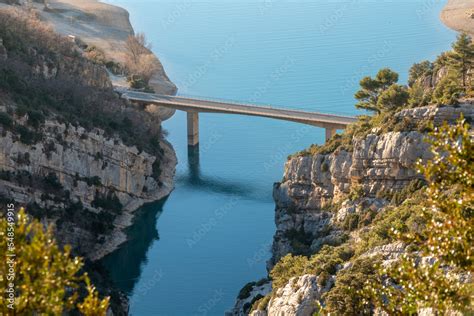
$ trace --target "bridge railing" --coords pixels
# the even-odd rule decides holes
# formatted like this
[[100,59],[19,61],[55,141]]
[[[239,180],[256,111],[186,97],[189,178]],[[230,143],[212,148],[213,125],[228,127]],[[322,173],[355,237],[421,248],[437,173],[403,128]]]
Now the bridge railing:
[[276,106],[266,103],[250,101],[243,101],[220,98],[214,98],[185,94],[187,95],[179,95],[175,96],[169,95],[164,95],[148,93],[126,89],[116,89],[116,91],[122,94],[128,94],[128,97],[132,97],[135,93],[137,98],[148,98],[153,99],[153,96],[161,98],[179,100],[199,101],[221,103],[252,108],[256,108],[256,107],[279,111],[283,110],[292,112],[312,115],[317,114],[323,116],[338,116],[342,118],[347,118],[354,119],[355,115],[352,113],[341,111],[328,110],[328,109],[324,107],[312,110],[297,108],[290,108],[283,106]]
[[312,114],[319,114],[324,115],[330,114],[345,117],[353,118],[361,113],[353,113],[342,111],[327,110],[326,108],[314,108],[314,110],[298,108],[290,108],[283,106],[273,105],[269,105],[268,103],[249,101],[247,100],[245,101],[229,99],[199,96],[198,95],[180,94],[173,97],[176,97],[174,98],[191,99],[205,101],[224,103],[247,106],[251,107],[254,106],[276,110],[285,110],[298,112]]

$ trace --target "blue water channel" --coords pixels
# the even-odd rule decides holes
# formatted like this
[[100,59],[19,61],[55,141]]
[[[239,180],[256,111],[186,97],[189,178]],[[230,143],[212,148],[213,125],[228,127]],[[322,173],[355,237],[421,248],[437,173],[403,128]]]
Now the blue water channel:
[[[401,82],[406,82],[408,69],[414,62],[434,58],[441,52],[448,49],[456,34],[441,24],[439,14],[446,1],[277,1],[195,1],[175,2],[156,0],[118,0],[109,2],[126,8],[136,31],[145,32],[171,79],[179,87],[179,94],[220,98],[315,111],[356,115],[353,96],[362,77],[375,74],[381,67],[390,67],[400,73]],[[200,114],[200,159],[193,155],[188,159],[185,114],[178,112],[164,124],[179,159],[176,177],[176,188],[167,199],[144,207],[134,226],[129,231],[130,241],[104,260],[114,280],[130,297],[132,315],[221,315],[232,306],[239,290],[246,283],[266,276],[265,262],[270,256],[269,249],[275,229],[272,184],[281,179],[287,155],[324,141],[324,130],[294,123],[261,118],[218,114]]]

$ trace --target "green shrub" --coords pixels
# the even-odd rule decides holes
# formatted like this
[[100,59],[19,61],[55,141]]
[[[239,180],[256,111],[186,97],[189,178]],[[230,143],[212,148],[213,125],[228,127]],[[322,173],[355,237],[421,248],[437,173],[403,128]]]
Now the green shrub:
[[85,182],[86,182],[88,186],[100,186],[102,185],[101,178],[98,176],[92,176],[94,177],[85,178]]
[[327,271],[322,271],[318,276],[318,284],[321,288],[326,286],[331,276]]
[[56,147],[54,141],[49,141],[44,143],[43,151],[46,155],[49,160],[51,157],[52,152],[56,152]]
[[0,124],[4,126],[4,127],[8,129],[12,127],[14,123],[13,119],[8,113],[4,112],[0,112]]
[[368,280],[376,279],[375,273],[376,269],[375,263],[381,259],[371,258],[356,259],[349,268],[342,270],[337,273],[334,287],[328,292],[323,295],[325,305],[323,310],[325,314],[347,316],[370,315],[372,311],[370,307],[365,304],[364,297],[360,292]]
[[310,247],[314,238],[313,234],[305,232],[303,228],[299,230],[293,229],[285,232],[285,237],[290,240],[291,245],[293,250],[293,254],[300,255],[310,255]]
[[148,86],[147,85],[143,78],[137,75],[133,75],[129,77],[128,76],[128,80],[131,88],[136,89],[144,89]]
[[366,226],[370,225],[377,214],[377,212],[369,209],[370,210],[367,210],[361,214],[360,213],[358,227],[359,229]]
[[307,257],[301,256],[295,256],[288,254],[279,261],[273,268],[270,273],[270,276],[272,280],[272,285],[273,289],[277,289],[287,284],[292,277],[299,276],[306,274],[309,270],[309,261]]
[[13,177],[13,173],[11,171],[5,170],[1,169],[3,170],[0,170],[0,179],[3,180],[7,181],[11,181],[12,177]]
[[392,84],[387,90],[383,91],[380,95],[377,103],[377,107],[388,111],[392,111],[398,110],[405,106],[408,102],[410,95],[406,87],[396,84]]
[[348,196],[349,200],[354,201],[355,201],[366,196],[366,194],[364,188],[360,185],[353,185],[350,190],[350,192]]
[[104,52],[100,49],[95,46],[91,45],[93,46],[88,46],[84,51],[84,55],[86,58],[90,60],[94,63],[101,65],[105,65],[106,63],[106,58]]
[[274,267],[270,273],[270,276],[272,280],[273,289],[277,289],[285,285],[293,277],[297,277],[306,274],[311,274],[318,275],[324,271],[331,275],[336,273],[337,266],[349,260],[353,256],[354,252],[348,245],[335,246],[324,245],[318,253],[310,257],[288,255],[282,258]]
[[28,113],[28,125],[29,125],[36,129],[40,127],[45,121],[45,116],[40,111],[32,110],[28,110],[27,115]]
[[395,235],[391,232],[394,230],[400,232],[412,232],[422,227],[424,222],[421,216],[424,205],[424,201],[426,201],[426,197],[423,190],[419,190],[410,197],[405,200],[400,206],[390,206],[385,208],[375,216],[372,222],[372,225],[369,230],[360,233],[360,240],[356,245],[356,254],[358,255],[377,246],[387,244],[395,240]]
[[126,72],[125,71],[121,65],[121,64],[118,63],[113,61],[107,61],[105,65],[107,69],[115,75],[122,75]]
[[250,309],[251,311],[260,310],[266,310],[267,307],[269,302],[271,299],[271,295],[266,295],[268,296],[262,297],[260,298],[253,303],[251,309]]
[[410,181],[401,191],[393,192],[391,200],[392,205],[393,204],[398,205],[402,204],[405,200],[421,189],[426,186],[426,181],[422,179],[417,179]]
[[347,214],[347,215],[344,220],[343,225],[343,229],[350,231],[354,230],[354,229],[358,228],[360,219],[360,215],[355,213],[350,213],[352,214]]
[[433,73],[434,65],[431,61],[426,60],[419,63],[416,63],[410,68],[409,73],[409,77],[408,84],[411,88],[412,87],[417,83],[423,82],[425,78],[430,78],[430,80]]
[[28,145],[32,145],[37,143],[43,139],[43,135],[41,133],[33,131],[26,127],[22,125],[16,125],[15,129],[16,131],[20,136],[20,141],[25,144]]
[[241,300],[245,299],[249,297],[252,291],[252,290],[256,283],[254,282],[249,282],[240,290],[238,295],[238,299],[242,299]]
[[429,105],[432,99],[432,93],[431,89],[426,90],[424,86],[423,87],[423,82],[415,82],[409,91],[410,97],[408,101],[408,104],[412,107],[419,107]]
[[51,172],[50,174],[49,172],[43,180],[44,184],[47,189],[56,191],[61,190],[62,190],[63,187],[55,173]]
[[109,192],[106,194],[101,193],[97,192],[94,199],[91,204],[94,207],[98,207],[118,213],[122,211],[123,207],[123,206],[118,198],[115,193]]
[[19,153],[17,154],[16,163],[19,165],[30,165],[30,154],[27,152],[23,153]]
[[454,105],[458,103],[458,100],[461,96],[463,92],[463,88],[461,87],[459,82],[451,77],[444,77],[438,84],[436,88],[433,93],[433,99],[437,104],[442,105]]

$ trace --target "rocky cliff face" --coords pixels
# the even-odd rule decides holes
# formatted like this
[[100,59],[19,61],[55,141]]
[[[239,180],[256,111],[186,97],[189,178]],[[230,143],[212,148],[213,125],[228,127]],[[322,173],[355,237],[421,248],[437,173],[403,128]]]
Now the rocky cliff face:
[[[309,233],[315,237],[310,246],[312,252],[317,251],[322,244],[336,242],[334,235],[322,236],[333,222],[342,222],[345,218],[344,214],[356,212],[356,206],[346,199],[353,189],[361,190],[367,198],[357,207],[377,211],[388,202],[382,198],[378,198],[382,193],[399,191],[414,180],[421,179],[415,170],[415,164],[419,159],[424,160],[430,158],[429,145],[422,140],[426,135],[417,131],[406,132],[391,132],[379,135],[373,133],[362,139],[353,139],[353,153],[342,150],[327,154],[291,158],[286,164],[283,180],[275,184],[273,193],[276,205],[276,214],[275,219],[277,228],[272,249],[273,256],[268,265],[270,269],[282,256],[293,251],[288,231],[300,231]],[[403,110],[395,115],[405,117],[416,122],[429,119],[437,126],[444,121],[452,123],[463,113],[467,119],[474,120],[474,107],[470,104],[465,104],[458,107],[440,107],[430,106]],[[343,201],[339,212],[324,209],[330,204]]]
[[[272,258],[266,263],[269,271],[284,256],[290,253],[307,255],[317,253],[323,245],[339,245],[349,240],[358,241],[358,232],[344,227],[355,214],[362,219],[368,214],[373,217],[391,203],[387,196],[399,192],[415,181],[420,180],[420,176],[415,170],[415,164],[419,159],[424,160],[431,158],[429,145],[422,140],[427,136],[419,131],[410,131],[381,133],[375,128],[370,134],[362,138],[353,138],[352,143],[353,151],[339,150],[326,154],[295,156],[287,161],[282,181],[275,184],[273,193],[276,206],[275,216],[276,228],[272,249]],[[287,285],[274,291],[264,304],[250,313],[254,316],[273,315],[310,315],[317,310],[315,302],[333,286],[335,275],[330,276],[325,282],[318,282],[318,275],[305,275],[291,279]],[[462,112],[467,121],[474,121],[474,108],[472,104],[466,103],[456,107],[442,107],[430,106],[404,110],[396,114],[399,118],[409,120],[416,125],[428,120],[437,125],[444,121],[451,123],[456,121]],[[399,243],[375,247],[360,257],[367,258],[381,256],[384,263],[393,261],[404,252],[404,245]],[[236,315],[249,313],[238,308],[239,300],[233,313]],[[351,264],[338,266],[338,272],[351,268]]]
[[[18,203],[33,205],[36,208],[56,210],[45,217],[56,223],[61,242],[70,244],[80,253],[96,259],[108,253],[126,239],[122,231],[126,226],[130,225],[134,210],[144,203],[160,199],[171,192],[173,172],[176,161],[171,147],[165,141],[160,140],[165,153],[161,162],[162,173],[158,179],[153,178],[153,164],[158,158],[144,152],[140,152],[134,147],[125,146],[119,139],[106,138],[103,131],[99,130],[88,132],[82,128],[47,120],[42,129],[43,141],[30,145],[24,144],[8,131],[4,131],[0,140],[0,168],[2,175],[0,182],[0,194],[13,199]],[[76,215],[71,207],[79,202],[85,214],[79,215],[76,223],[74,219]],[[80,220],[81,216],[84,220],[90,217],[88,223]],[[109,206],[106,201],[117,202]],[[44,183],[43,179],[48,179],[49,183]],[[112,219],[113,223],[106,223]]]

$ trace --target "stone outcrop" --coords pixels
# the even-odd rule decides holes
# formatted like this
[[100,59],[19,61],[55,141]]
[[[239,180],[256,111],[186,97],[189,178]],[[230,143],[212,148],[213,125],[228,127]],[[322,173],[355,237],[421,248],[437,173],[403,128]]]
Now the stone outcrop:
[[[242,297],[238,299],[234,307],[231,312],[226,312],[226,315],[244,316],[249,314],[253,302],[254,302],[270,293],[272,288],[272,284],[270,280],[262,284],[258,283],[253,284],[249,292],[247,297]],[[259,314],[260,311],[257,310],[252,313],[252,315],[257,316],[263,316],[267,314]]]
[[376,192],[399,190],[412,181],[420,177],[414,169],[415,162],[419,159],[427,159],[430,154],[427,144],[423,142],[423,135],[418,132],[393,132],[381,135],[369,135],[363,139],[354,140],[354,151],[351,153],[344,151],[335,152],[327,155],[296,157],[289,160],[286,165],[283,181],[274,185],[274,197],[276,204],[276,212],[275,219],[277,228],[272,249],[273,256],[268,265],[270,269],[280,258],[288,253],[293,252],[290,239],[287,235],[289,231],[299,231],[312,234],[314,239],[311,245],[311,252],[315,252],[324,244],[335,244],[342,236],[336,231],[327,234],[329,225],[335,222],[343,222],[347,213],[355,213],[357,205],[350,205],[350,200],[343,204],[338,212],[325,209],[330,203],[342,200],[351,192],[351,188],[358,186],[372,199],[364,201],[369,208],[378,211],[385,204],[384,200],[375,198]]
[[301,316],[312,315],[317,309],[316,302],[321,296],[330,286],[330,282],[322,289],[318,284],[318,277],[311,275],[302,275],[304,276],[292,278],[284,287],[277,290],[275,294],[270,300],[267,309],[267,315],[284,316],[288,315]]
[[461,105],[457,106],[431,106],[421,107],[410,109],[405,109],[397,113],[396,116],[400,118],[408,117],[416,124],[426,120],[431,120],[435,126],[440,126],[444,121],[450,124],[454,124],[456,120],[460,117],[461,112],[467,120],[472,121],[474,117],[474,100],[465,100]]

